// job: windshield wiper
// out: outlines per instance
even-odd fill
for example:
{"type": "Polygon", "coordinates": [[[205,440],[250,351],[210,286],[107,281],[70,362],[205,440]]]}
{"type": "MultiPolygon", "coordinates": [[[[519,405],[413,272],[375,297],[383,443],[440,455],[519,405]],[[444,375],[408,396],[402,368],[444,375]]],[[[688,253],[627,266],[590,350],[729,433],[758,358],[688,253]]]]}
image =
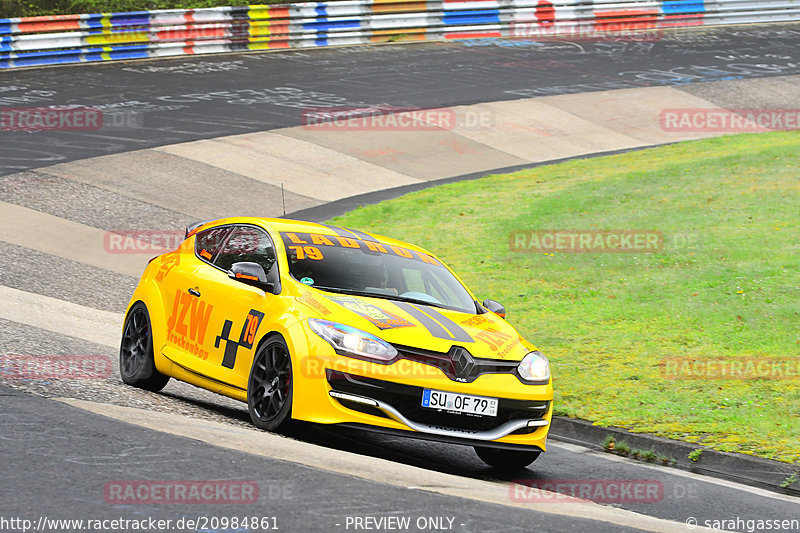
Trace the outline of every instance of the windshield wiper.
{"type": "Polygon", "coordinates": [[[312,285],[313,288],[320,290],[351,295],[371,297],[375,295],[372,293],[367,293],[363,291],[352,289],[343,288],[312,285]]]}
{"type": "Polygon", "coordinates": [[[452,308],[425,300],[383,293],[368,292],[352,289],[334,287],[316,286],[311,286],[320,290],[358,296],[371,297],[413,303],[451,310],[455,310],[452,308]]]}
{"type": "Polygon", "coordinates": [[[450,307],[446,306],[442,304],[435,303],[425,300],[414,298],[405,297],[392,295],[386,295],[385,297],[391,300],[407,302],[440,308],[445,309],[454,310],[450,307]]]}

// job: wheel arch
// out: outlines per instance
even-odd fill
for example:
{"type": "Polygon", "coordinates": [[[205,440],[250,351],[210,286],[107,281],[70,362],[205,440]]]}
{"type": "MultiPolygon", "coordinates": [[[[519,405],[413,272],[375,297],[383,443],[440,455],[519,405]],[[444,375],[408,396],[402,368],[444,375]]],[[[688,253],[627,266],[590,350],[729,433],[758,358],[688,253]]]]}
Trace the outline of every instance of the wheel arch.
{"type": "Polygon", "coordinates": [[[290,372],[290,392],[288,412],[288,422],[281,421],[279,426],[283,426],[291,421],[294,409],[295,383],[294,374],[296,361],[289,340],[289,333],[275,328],[276,323],[270,330],[261,335],[258,341],[253,347],[247,386],[247,398],[248,410],[252,420],[256,426],[265,429],[272,430],[272,428],[264,428],[259,424],[253,411],[250,395],[251,395],[250,383],[253,378],[256,360],[261,349],[267,344],[270,339],[274,339],[282,341],[285,346],[289,356],[290,372]]]}
{"type": "Polygon", "coordinates": [[[167,334],[167,323],[162,295],[157,283],[152,280],[142,280],[134,292],[125,313],[122,327],[123,327],[134,305],[141,302],[145,307],[149,317],[153,340],[153,350],[156,369],[161,373],[168,374],[172,363],[164,357],[161,351],[166,342],[167,334]]]}
{"type": "MultiPolygon", "coordinates": [[[[276,335],[279,336],[286,342],[286,335],[279,330],[275,329],[263,334],[258,342],[255,346],[253,351],[254,355],[255,355],[265,342],[271,337],[276,335]]],[[[291,348],[290,350],[290,356],[291,354],[291,348]]]]}
{"type": "Polygon", "coordinates": [[[255,361],[255,355],[261,347],[271,336],[276,335],[280,336],[288,348],[293,363],[297,361],[298,355],[303,349],[307,342],[304,335],[300,335],[301,329],[299,329],[300,323],[295,321],[286,321],[280,320],[270,324],[269,330],[261,334],[258,341],[254,346],[252,353],[255,361]]]}

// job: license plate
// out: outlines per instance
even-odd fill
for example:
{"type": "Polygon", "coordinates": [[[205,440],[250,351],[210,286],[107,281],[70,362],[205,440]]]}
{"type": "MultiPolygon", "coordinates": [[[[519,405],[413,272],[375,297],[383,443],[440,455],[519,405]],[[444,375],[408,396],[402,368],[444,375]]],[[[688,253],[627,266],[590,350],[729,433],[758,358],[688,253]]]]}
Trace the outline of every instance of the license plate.
{"type": "Polygon", "coordinates": [[[425,389],[422,398],[422,407],[465,413],[489,416],[497,416],[498,399],[494,398],[475,396],[435,390],[425,389]]]}

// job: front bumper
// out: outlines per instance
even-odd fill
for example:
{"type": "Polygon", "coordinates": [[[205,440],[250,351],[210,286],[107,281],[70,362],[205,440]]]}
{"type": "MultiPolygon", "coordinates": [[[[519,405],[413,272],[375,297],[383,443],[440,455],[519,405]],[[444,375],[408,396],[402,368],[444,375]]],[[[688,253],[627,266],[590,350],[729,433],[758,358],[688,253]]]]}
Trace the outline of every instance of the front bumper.
{"type": "Polygon", "coordinates": [[[549,425],[550,401],[515,400],[499,398],[497,417],[490,417],[450,412],[442,409],[431,409],[420,406],[424,387],[400,384],[328,369],[325,375],[330,387],[329,395],[346,408],[366,414],[393,420],[416,432],[455,439],[466,439],[483,442],[492,441],[511,435],[525,435],[533,433],[538,429],[549,425]]]}
{"type": "Polygon", "coordinates": [[[459,382],[449,378],[441,368],[405,358],[386,366],[336,354],[327,342],[297,324],[288,339],[293,354],[294,382],[293,418],[315,423],[342,425],[404,436],[470,445],[512,449],[545,449],[552,414],[553,384],[532,385],[522,383],[517,376],[509,372],[481,374],[469,383],[459,382]],[[421,407],[421,399],[424,388],[498,399],[498,417],[485,417],[451,413],[421,407]]]}

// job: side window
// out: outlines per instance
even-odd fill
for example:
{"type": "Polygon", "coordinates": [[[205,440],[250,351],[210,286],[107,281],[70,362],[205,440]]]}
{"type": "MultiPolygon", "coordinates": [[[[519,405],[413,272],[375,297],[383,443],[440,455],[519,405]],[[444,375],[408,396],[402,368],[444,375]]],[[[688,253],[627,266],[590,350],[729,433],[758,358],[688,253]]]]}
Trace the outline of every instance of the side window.
{"type": "Polygon", "coordinates": [[[198,256],[207,261],[211,262],[229,234],[232,228],[229,226],[218,228],[212,228],[201,232],[196,235],[195,244],[195,251],[198,256]]]}
{"type": "Polygon", "coordinates": [[[272,241],[265,231],[249,226],[238,226],[234,230],[224,247],[217,256],[213,264],[227,272],[235,262],[252,262],[260,264],[267,273],[276,260],[276,254],[272,241]]]}

